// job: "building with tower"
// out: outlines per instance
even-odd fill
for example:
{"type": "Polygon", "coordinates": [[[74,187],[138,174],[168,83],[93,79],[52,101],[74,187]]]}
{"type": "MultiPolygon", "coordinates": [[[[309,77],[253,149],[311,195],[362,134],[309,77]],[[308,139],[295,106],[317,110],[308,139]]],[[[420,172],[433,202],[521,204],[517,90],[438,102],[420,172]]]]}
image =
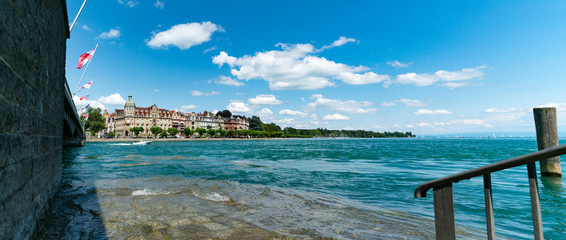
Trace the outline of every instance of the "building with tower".
{"type": "Polygon", "coordinates": [[[158,108],[155,104],[146,108],[136,106],[130,93],[123,109],[116,109],[114,113],[108,114],[105,109],[104,116],[106,119],[106,133],[114,132],[117,137],[127,137],[135,135],[129,130],[133,127],[141,127],[144,129],[139,136],[152,136],[150,128],[155,126],[160,127],[165,131],[170,128],[175,128],[183,133],[185,129],[194,130],[198,128],[211,129],[238,130],[249,129],[249,124],[248,119],[244,116],[235,116],[231,118],[224,119],[218,115],[205,111],[204,113],[185,113],[177,111],[158,108]]]}

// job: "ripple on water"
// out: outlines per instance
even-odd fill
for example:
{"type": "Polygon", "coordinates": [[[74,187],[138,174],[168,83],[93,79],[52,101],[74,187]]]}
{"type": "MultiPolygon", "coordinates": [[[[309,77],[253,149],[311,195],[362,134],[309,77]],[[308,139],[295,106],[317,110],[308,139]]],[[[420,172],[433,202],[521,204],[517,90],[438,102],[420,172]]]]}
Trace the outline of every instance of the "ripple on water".
{"type": "MultiPolygon", "coordinates": [[[[310,239],[327,238],[350,239],[429,239],[434,237],[434,223],[430,220],[407,213],[372,207],[329,195],[269,186],[246,184],[229,181],[163,177],[119,179],[107,179],[94,181],[97,193],[73,199],[83,212],[69,215],[76,220],[78,215],[83,220],[90,217],[103,223],[106,237],[112,239],[145,238],[162,239],[175,238],[180,239],[201,236],[208,238],[227,238],[244,239],[251,236],[255,239],[269,239],[273,238],[288,239],[310,239]]],[[[480,239],[470,230],[459,228],[460,235],[480,239]]],[[[76,232],[68,235],[75,236],[76,232]]]]}

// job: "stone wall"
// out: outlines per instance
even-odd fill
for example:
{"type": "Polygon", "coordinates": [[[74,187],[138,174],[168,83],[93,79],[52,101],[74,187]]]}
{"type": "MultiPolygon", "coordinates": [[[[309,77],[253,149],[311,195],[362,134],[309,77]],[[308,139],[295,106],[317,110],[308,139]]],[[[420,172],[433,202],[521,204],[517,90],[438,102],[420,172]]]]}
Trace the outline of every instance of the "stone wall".
{"type": "Polygon", "coordinates": [[[66,4],[65,0],[0,0],[0,239],[29,239],[38,221],[44,214],[60,183],[62,155],[62,142],[64,103],[66,40],[69,34],[66,4]]]}

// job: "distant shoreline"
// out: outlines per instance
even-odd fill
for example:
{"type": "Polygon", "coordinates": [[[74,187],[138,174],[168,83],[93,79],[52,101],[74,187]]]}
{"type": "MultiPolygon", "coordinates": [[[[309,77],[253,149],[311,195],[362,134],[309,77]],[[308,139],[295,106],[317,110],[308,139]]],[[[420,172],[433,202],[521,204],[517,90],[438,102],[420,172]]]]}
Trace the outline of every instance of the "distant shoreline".
{"type": "Polygon", "coordinates": [[[232,141],[237,140],[235,141],[248,140],[277,140],[290,139],[288,138],[88,138],[85,142],[138,142],[144,140],[144,141],[161,142],[185,141],[232,141]]]}

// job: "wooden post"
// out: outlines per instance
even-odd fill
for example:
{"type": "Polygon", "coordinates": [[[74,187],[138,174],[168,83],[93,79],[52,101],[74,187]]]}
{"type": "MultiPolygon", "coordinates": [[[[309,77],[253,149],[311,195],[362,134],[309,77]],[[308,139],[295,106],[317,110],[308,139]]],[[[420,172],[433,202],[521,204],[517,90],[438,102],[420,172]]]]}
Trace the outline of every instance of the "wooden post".
{"type": "Polygon", "coordinates": [[[445,185],[433,188],[434,207],[435,213],[435,220],[436,240],[455,240],[456,238],[454,210],[453,197],[452,184],[450,183],[445,185]]]}
{"type": "MultiPolygon", "coordinates": [[[[553,107],[546,107],[544,108],[534,108],[533,111],[535,123],[537,139],[538,150],[558,146],[557,120],[556,119],[556,109],[553,107]]],[[[561,177],[560,157],[558,155],[557,157],[549,158],[545,160],[540,160],[540,170],[542,176],[552,176],[561,177]]]]}
{"type": "Polygon", "coordinates": [[[494,216],[493,207],[492,192],[491,179],[491,175],[492,174],[488,173],[484,175],[483,174],[484,182],[484,188],[485,202],[486,220],[487,232],[488,240],[495,240],[496,238],[494,224],[494,216]]]}
{"type": "Polygon", "coordinates": [[[543,231],[541,211],[540,206],[540,202],[538,188],[538,181],[536,171],[536,167],[535,163],[528,163],[527,166],[529,182],[530,192],[531,203],[532,215],[534,235],[534,240],[544,240],[543,231]]]}

